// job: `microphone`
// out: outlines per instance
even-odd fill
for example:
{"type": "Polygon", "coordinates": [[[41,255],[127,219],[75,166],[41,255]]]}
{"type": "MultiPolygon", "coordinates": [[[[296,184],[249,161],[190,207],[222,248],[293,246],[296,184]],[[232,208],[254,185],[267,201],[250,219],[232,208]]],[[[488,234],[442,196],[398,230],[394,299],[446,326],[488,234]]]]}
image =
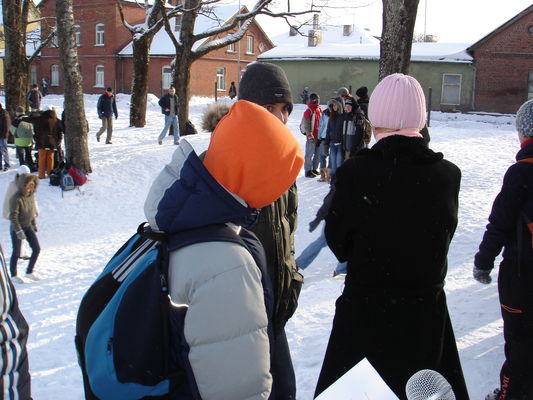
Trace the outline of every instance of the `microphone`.
{"type": "Polygon", "coordinates": [[[417,372],[409,379],[406,385],[406,395],[408,400],[456,400],[455,396],[451,386],[447,380],[439,373],[433,370],[425,369],[417,372]]]}

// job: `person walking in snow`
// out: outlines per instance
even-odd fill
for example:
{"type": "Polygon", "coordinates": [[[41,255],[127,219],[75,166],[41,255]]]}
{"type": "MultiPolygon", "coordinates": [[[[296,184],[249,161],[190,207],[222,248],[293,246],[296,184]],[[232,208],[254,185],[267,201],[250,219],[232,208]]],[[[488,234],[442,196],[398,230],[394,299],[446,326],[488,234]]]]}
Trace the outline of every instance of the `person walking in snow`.
{"type": "Polygon", "coordinates": [[[99,97],[97,105],[97,112],[99,117],[102,121],[102,126],[96,134],[97,141],[100,141],[100,137],[107,129],[106,144],[112,144],[113,122],[113,114],[115,117],[115,121],[118,117],[116,102],[112,87],[108,87],[104,93],[99,97]]]}
{"type": "Polygon", "coordinates": [[[40,92],[37,84],[33,84],[31,90],[28,92],[27,97],[28,102],[30,107],[30,111],[39,111],[42,98],[42,96],[41,92],[40,92]]]}
{"type": "Polygon", "coordinates": [[[458,221],[458,199],[461,175],[459,168],[428,148],[419,132],[426,120],[425,98],[421,86],[413,77],[401,74],[392,74],[380,81],[370,97],[369,112],[376,141],[372,148],[359,151],[337,169],[334,194],[326,220],[325,232],[328,245],[339,261],[348,261],[344,291],[337,300],[332,330],[315,392],[316,397],[365,357],[398,397],[405,400],[405,386],[408,379],[421,369],[432,369],[440,373],[451,385],[458,400],[469,400],[447,307],[443,283],[447,272],[447,252],[458,221]]]}
{"type": "Polygon", "coordinates": [[[228,93],[228,94],[231,100],[233,100],[237,95],[237,91],[234,80],[233,82],[232,80],[228,93]]]}
{"type": "Polygon", "coordinates": [[[176,95],[175,88],[171,86],[168,90],[168,93],[161,98],[158,103],[161,108],[161,112],[165,115],[165,125],[158,138],[158,144],[162,145],[164,139],[171,125],[173,128],[174,142],[175,146],[179,144],[180,137],[178,120],[177,116],[178,112],[178,96],[176,95]]]}
{"type": "Polygon", "coordinates": [[[309,101],[309,89],[308,87],[304,87],[304,88],[301,94],[300,95],[300,99],[301,97],[302,104],[307,104],[309,101]]]}
{"type": "Polygon", "coordinates": [[[20,165],[25,165],[34,170],[34,162],[32,156],[32,150],[34,142],[34,129],[33,124],[28,121],[28,116],[24,114],[24,110],[21,106],[17,106],[15,113],[15,119],[11,122],[10,130],[14,138],[15,147],[18,160],[20,165]]]}
{"type": "Polygon", "coordinates": [[[533,235],[533,140],[533,100],[529,100],[520,107],[516,115],[516,128],[521,148],[516,155],[517,162],[509,167],[505,174],[500,192],[495,198],[484,235],[474,260],[473,277],[483,284],[489,284],[491,280],[490,273],[494,266],[495,259],[503,249],[503,259],[499,266],[498,289],[503,321],[503,330],[505,342],[505,360],[500,373],[500,386],[492,394],[487,396],[486,400],[524,400],[533,398],[533,235]]]}
{"type": "MultiPolygon", "coordinates": [[[[277,386],[272,387],[275,376],[274,358],[275,347],[271,340],[272,289],[269,283],[264,251],[256,236],[247,234],[257,256],[253,256],[244,246],[232,242],[216,241],[195,244],[169,252],[169,294],[174,303],[188,305],[184,329],[184,339],[189,347],[188,359],[196,387],[202,399],[268,399],[277,386]]],[[[303,164],[303,157],[298,144],[288,128],[263,107],[246,100],[239,100],[231,108],[229,112],[216,126],[203,161],[197,156],[189,143],[184,139],[175,151],[171,161],[161,172],[152,185],[144,206],[145,214],[152,229],[168,233],[190,232],[213,224],[222,224],[238,233],[246,231],[256,220],[258,209],[267,207],[284,193],[294,182],[303,164]]]]}
{"type": "Polygon", "coordinates": [[[19,307],[16,291],[14,286],[9,278],[6,262],[1,244],[0,245],[0,330],[2,333],[0,340],[0,345],[3,350],[0,356],[0,362],[2,366],[0,380],[0,391],[4,400],[12,399],[31,400],[31,377],[29,371],[29,366],[27,350],[26,346],[29,332],[29,326],[19,307]]]}
{"type": "Polygon", "coordinates": [[[317,169],[319,164],[320,146],[320,141],[318,138],[318,129],[320,124],[320,120],[322,112],[319,105],[320,99],[316,93],[311,93],[309,97],[310,100],[307,104],[307,108],[304,113],[303,118],[306,135],[305,158],[304,169],[306,177],[313,178],[319,175],[317,169]]]}
{"type": "Polygon", "coordinates": [[[38,257],[40,252],[40,245],[36,234],[37,230],[36,214],[37,216],[36,202],[34,197],[39,181],[35,175],[29,174],[22,174],[16,182],[17,186],[17,192],[11,197],[9,205],[10,232],[12,244],[12,253],[10,261],[10,272],[13,281],[19,283],[25,283],[17,274],[17,265],[20,254],[21,244],[26,239],[32,251],[26,270],[25,278],[34,281],[40,280],[33,272],[38,257]]]}

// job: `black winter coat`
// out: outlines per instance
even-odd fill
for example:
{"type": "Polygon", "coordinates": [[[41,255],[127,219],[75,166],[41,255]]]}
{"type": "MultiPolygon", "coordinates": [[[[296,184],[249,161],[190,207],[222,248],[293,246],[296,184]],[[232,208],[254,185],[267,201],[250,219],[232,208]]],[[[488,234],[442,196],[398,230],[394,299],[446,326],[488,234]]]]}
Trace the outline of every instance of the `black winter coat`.
{"type": "Polygon", "coordinates": [[[348,261],[348,269],[343,293],[337,301],[334,322],[316,393],[321,392],[365,356],[400,399],[405,399],[405,383],[415,372],[427,368],[440,372],[451,384],[458,400],[467,400],[468,396],[449,317],[443,287],[447,269],[447,251],[457,225],[458,201],[461,174],[459,168],[428,148],[421,139],[396,135],[380,140],[370,149],[363,149],[337,169],[335,191],[326,221],[325,234],[329,246],[340,261],[348,261]]]}
{"type": "Polygon", "coordinates": [[[33,123],[35,135],[34,138],[37,149],[55,149],[60,146],[63,136],[64,130],[62,121],[58,119],[54,110],[48,110],[41,113],[37,116],[31,116],[25,119],[27,121],[33,123]]]}
{"type": "Polygon", "coordinates": [[[115,95],[109,96],[104,92],[99,98],[97,105],[97,112],[100,119],[112,117],[114,113],[116,119],[118,115],[116,104],[115,95]]]}
{"type": "Polygon", "coordinates": [[[0,139],[7,139],[9,134],[10,122],[10,118],[8,112],[0,106],[0,139]]]}
{"type": "Polygon", "coordinates": [[[169,111],[165,111],[166,109],[170,109],[170,106],[171,98],[174,97],[174,109],[175,107],[174,114],[177,115],[178,113],[178,96],[175,94],[172,96],[168,93],[161,97],[161,98],[158,103],[161,108],[161,109],[162,114],[169,115],[170,113],[169,111]]]}
{"type": "MultiPolygon", "coordinates": [[[[530,275],[533,275],[531,268],[533,264],[533,253],[531,247],[531,236],[525,224],[524,215],[529,221],[533,221],[533,164],[525,162],[517,162],[509,167],[504,177],[501,190],[494,201],[486,230],[478,252],[475,257],[475,266],[480,269],[489,270],[494,267],[494,260],[503,248],[503,258],[513,263],[517,263],[518,259],[518,223],[520,223],[521,235],[520,243],[521,265],[524,267],[528,266],[531,271],[530,275]]],[[[517,161],[533,157],[533,142],[520,149],[516,156],[517,161]]]]}

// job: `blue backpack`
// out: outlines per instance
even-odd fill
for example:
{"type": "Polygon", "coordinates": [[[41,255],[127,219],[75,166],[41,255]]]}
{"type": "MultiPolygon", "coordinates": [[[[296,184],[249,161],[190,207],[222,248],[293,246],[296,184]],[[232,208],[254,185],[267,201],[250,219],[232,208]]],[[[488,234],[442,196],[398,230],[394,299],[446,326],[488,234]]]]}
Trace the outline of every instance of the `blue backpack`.
{"type": "Polygon", "coordinates": [[[146,397],[152,399],[201,399],[188,359],[188,347],[183,337],[183,324],[187,308],[171,305],[167,284],[169,252],[196,243],[215,241],[226,241],[240,244],[249,250],[261,269],[267,316],[272,314],[272,291],[262,250],[256,237],[242,228],[240,235],[225,225],[213,225],[168,235],[153,232],[142,223],[136,233],[115,254],[82,299],[77,316],[75,342],[83,378],[86,399],[115,400],[132,400],[146,397]]]}
{"type": "Polygon", "coordinates": [[[63,192],[66,191],[72,190],[76,187],[74,180],[72,176],[68,171],[67,169],[63,169],[59,174],[59,185],[62,191],[62,195],[63,197],[63,192]]]}

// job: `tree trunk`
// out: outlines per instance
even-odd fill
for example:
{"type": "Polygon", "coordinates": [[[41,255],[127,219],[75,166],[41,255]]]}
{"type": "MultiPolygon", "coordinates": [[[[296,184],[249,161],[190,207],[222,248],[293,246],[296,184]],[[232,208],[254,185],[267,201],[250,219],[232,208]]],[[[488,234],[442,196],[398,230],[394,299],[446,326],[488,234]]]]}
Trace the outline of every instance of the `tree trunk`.
{"type": "Polygon", "coordinates": [[[84,108],[84,101],[81,80],[81,76],[76,43],[75,42],[75,33],[72,0],[56,0],[57,33],[60,52],[60,60],[63,74],[64,86],[65,140],[67,151],[66,158],[68,163],[88,173],[92,172],[90,164],[90,160],[87,140],[88,130],[84,108]]]}
{"type": "Polygon", "coordinates": [[[401,73],[408,74],[409,69],[414,28],[415,24],[419,0],[383,0],[383,22],[382,39],[380,45],[379,80],[393,73],[401,73]]]}
{"type": "Polygon", "coordinates": [[[144,127],[146,123],[146,113],[149,70],[149,63],[150,59],[149,55],[149,51],[153,36],[144,35],[139,39],[134,39],[133,44],[134,76],[131,99],[130,106],[130,126],[139,127],[144,127]]]}
{"type": "Polygon", "coordinates": [[[7,109],[12,118],[15,114],[15,109],[19,106],[25,107],[27,103],[26,96],[28,89],[28,85],[29,67],[26,55],[25,47],[26,41],[27,7],[22,7],[22,0],[2,0],[3,21],[10,21],[4,25],[5,46],[4,69],[4,76],[6,110],[7,109]]]}
{"type": "Polygon", "coordinates": [[[184,54],[187,52],[183,52],[179,60],[177,58],[174,67],[173,86],[174,86],[179,100],[178,115],[178,120],[180,135],[191,134],[194,127],[189,119],[190,81],[191,77],[190,74],[191,66],[193,61],[190,56],[190,54],[184,54]]]}

